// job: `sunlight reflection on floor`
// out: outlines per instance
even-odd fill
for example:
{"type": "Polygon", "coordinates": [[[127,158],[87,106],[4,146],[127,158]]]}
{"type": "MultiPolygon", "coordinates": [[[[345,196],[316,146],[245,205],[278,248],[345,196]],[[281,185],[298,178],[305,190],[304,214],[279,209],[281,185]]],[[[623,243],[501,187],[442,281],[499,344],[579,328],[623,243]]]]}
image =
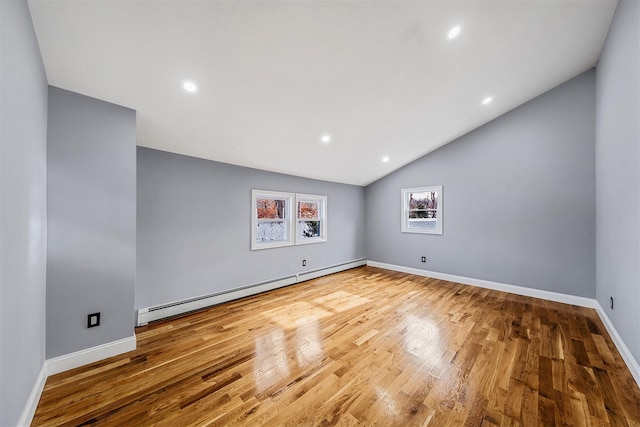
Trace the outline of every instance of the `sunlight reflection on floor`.
{"type": "Polygon", "coordinates": [[[440,340],[441,339],[438,326],[435,322],[429,319],[421,318],[414,315],[407,315],[405,319],[407,326],[404,338],[404,344],[407,352],[419,358],[429,365],[430,368],[439,368],[442,363],[442,346],[440,340]]]}
{"type": "Polygon", "coordinates": [[[337,291],[325,296],[317,298],[313,300],[315,303],[323,305],[338,312],[342,312],[366,303],[370,303],[372,300],[360,296],[343,291],[337,291]]]}
{"type": "Polygon", "coordinates": [[[286,347],[286,338],[283,330],[280,329],[272,331],[268,334],[255,339],[254,381],[259,392],[268,388],[274,384],[279,380],[288,376],[290,371],[287,360],[286,347]]]}
{"type": "Polygon", "coordinates": [[[265,312],[263,315],[276,323],[284,329],[292,328],[298,320],[305,319],[311,319],[318,320],[332,315],[332,313],[312,304],[303,301],[290,304],[265,312]]]}
{"type": "Polygon", "coordinates": [[[319,326],[317,321],[306,318],[297,321],[296,337],[295,337],[297,360],[299,367],[305,367],[323,359],[324,352],[319,326]]]}

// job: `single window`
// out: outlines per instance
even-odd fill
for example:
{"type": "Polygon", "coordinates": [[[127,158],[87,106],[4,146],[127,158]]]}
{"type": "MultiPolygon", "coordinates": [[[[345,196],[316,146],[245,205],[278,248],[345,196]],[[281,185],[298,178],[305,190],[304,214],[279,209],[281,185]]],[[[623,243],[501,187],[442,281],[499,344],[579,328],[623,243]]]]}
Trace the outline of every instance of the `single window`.
{"type": "Polygon", "coordinates": [[[295,194],[290,193],[256,190],[252,190],[252,233],[251,249],[254,250],[276,247],[294,245],[292,207],[295,194]]]}
{"type": "Polygon", "coordinates": [[[421,187],[401,190],[402,198],[402,232],[433,234],[442,234],[442,186],[434,186],[430,187],[421,187]]]}
{"type": "Polygon", "coordinates": [[[296,194],[296,203],[297,207],[296,212],[297,225],[296,244],[302,244],[322,242],[327,240],[327,196],[300,194],[296,194]]]}

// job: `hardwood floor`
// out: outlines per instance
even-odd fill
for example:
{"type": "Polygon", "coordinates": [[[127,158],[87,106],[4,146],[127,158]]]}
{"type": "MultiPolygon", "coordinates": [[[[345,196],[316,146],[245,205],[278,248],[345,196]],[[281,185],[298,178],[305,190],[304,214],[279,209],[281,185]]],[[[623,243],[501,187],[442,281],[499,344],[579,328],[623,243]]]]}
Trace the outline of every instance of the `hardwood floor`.
{"type": "Polygon", "coordinates": [[[594,310],[368,267],[362,267],[212,308],[202,312],[137,329],[138,350],[48,378],[33,425],[186,426],[246,425],[251,426],[362,425],[499,426],[609,426],[640,425],[640,391],[594,310]]]}

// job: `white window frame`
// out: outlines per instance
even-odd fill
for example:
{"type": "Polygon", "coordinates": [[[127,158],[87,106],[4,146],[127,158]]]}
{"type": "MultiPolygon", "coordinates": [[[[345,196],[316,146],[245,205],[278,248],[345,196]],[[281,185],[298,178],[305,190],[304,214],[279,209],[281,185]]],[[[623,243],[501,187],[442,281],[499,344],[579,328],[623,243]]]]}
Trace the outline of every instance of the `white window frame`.
{"type": "Polygon", "coordinates": [[[327,241],[327,196],[306,194],[296,194],[295,213],[295,233],[296,245],[318,243],[327,241]],[[320,236],[314,237],[302,237],[298,236],[298,223],[302,221],[308,221],[310,220],[315,220],[320,222],[320,236]],[[309,218],[298,218],[298,206],[299,202],[306,202],[304,201],[319,203],[319,214],[318,218],[311,219],[309,218]]]}
{"type": "Polygon", "coordinates": [[[442,214],[443,210],[443,186],[429,186],[427,187],[422,187],[403,189],[401,191],[401,210],[402,214],[401,227],[401,231],[404,233],[432,234],[442,235],[443,231],[443,218],[442,214]],[[437,192],[437,196],[438,202],[436,211],[436,228],[432,230],[426,229],[409,228],[409,196],[411,193],[430,192],[437,192]]]}
{"type": "Polygon", "coordinates": [[[251,234],[251,250],[258,250],[279,247],[291,246],[295,244],[295,233],[294,224],[295,218],[293,212],[295,198],[295,194],[291,193],[263,190],[254,190],[252,192],[252,202],[251,215],[252,219],[251,234]],[[257,199],[283,199],[286,201],[285,205],[285,217],[283,220],[285,227],[286,239],[282,241],[264,242],[256,242],[258,224],[262,222],[269,222],[266,220],[258,220],[257,215],[257,199]]]}

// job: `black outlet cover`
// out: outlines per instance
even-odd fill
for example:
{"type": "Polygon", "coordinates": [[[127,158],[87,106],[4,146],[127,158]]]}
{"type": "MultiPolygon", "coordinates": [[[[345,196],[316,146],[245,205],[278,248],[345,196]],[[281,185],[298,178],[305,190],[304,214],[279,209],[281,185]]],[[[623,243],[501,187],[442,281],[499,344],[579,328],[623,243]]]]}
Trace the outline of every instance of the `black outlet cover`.
{"type": "Polygon", "coordinates": [[[88,315],[87,322],[87,328],[89,328],[96,327],[100,325],[100,314],[99,312],[97,313],[93,313],[88,315]]]}

